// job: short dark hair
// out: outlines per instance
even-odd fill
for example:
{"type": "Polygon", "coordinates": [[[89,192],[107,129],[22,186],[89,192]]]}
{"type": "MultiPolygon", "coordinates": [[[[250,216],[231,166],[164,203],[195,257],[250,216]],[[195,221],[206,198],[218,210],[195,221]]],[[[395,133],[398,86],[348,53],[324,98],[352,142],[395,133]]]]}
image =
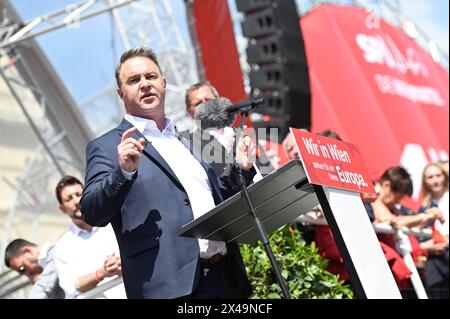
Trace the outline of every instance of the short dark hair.
{"type": "Polygon", "coordinates": [[[37,247],[37,245],[24,239],[19,238],[14,240],[6,247],[4,260],[7,267],[10,268],[10,263],[11,259],[23,255],[22,248],[26,246],[37,247]]]}
{"type": "Polygon", "coordinates": [[[209,81],[202,81],[194,84],[186,90],[185,99],[186,110],[187,109],[190,107],[191,103],[191,102],[189,98],[189,94],[193,91],[195,91],[199,89],[204,86],[206,86],[210,89],[213,94],[215,98],[218,98],[219,96],[218,92],[212,85],[209,81]]]}
{"type": "Polygon", "coordinates": [[[342,141],[342,139],[337,132],[336,132],[332,130],[327,129],[319,133],[319,135],[334,139],[342,141]]]}
{"type": "Polygon", "coordinates": [[[153,50],[149,48],[145,47],[136,47],[138,48],[133,48],[126,51],[121,55],[119,63],[116,67],[115,71],[115,75],[116,81],[118,87],[121,88],[122,83],[120,79],[120,71],[122,66],[125,61],[134,57],[145,57],[150,59],[158,68],[162,75],[162,71],[160,65],[159,65],[157,57],[153,50]]]}
{"type": "Polygon", "coordinates": [[[391,187],[392,191],[397,193],[406,195],[411,196],[413,192],[413,186],[410,174],[408,172],[406,169],[400,166],[391,167],[386,170],[383,174],[381,178],[381,183],[385,181],[389,181],[391,183],[391,187]]]}
{"type": "Polygon", "coordinates": [[[69,185],[79,184],[80,185],[83,187],[83,185],[81,181],[77,178],[73,176],[67,175],[66,175],[58,182],[55,191],[56,197],[60,205],[61,203],[62,205],[62,200],[61,193],[63,189],[64,188],[69,185]]]}

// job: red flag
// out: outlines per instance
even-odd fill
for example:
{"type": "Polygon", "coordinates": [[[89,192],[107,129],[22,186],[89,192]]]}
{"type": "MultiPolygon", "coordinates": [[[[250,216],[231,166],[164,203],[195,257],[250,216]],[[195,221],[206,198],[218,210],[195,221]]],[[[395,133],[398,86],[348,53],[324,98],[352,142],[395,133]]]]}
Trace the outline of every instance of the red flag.
{"type": "Polygon", "coordinates": [[[436,229],[435,224],[433,224],[432,229],[432,238],[434,243],[445,243],[446,241],[445,237],[436,229]]]}

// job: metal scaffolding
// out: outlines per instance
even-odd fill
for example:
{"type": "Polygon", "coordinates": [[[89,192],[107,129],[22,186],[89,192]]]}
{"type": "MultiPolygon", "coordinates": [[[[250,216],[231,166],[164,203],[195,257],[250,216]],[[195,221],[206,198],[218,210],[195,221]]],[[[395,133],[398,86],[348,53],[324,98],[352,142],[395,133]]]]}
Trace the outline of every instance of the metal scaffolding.
{"type": "MultiPolygon", "coordinates": [[[[120,10],[116,9],[111,11],[111,18],[115,27],[118,32],[121,46],[125,50],[132,47],[145,46],[152,48],[158,54],[158,59],[167,81],[167,88],[165,108],[167,117],[171,118],[176,124],[179,131],[191,127],[191,120],[186,116],[184,104],[184,95],[187,88],[198,80],[197,69],[194,52],[184,39],[178,23],[175,18],[170,0],[146,0],[134,2],[120,10]]],[[[95,135],[110,129],[122,116],[124,111],[115,91],[115,83],[109,83],[101,90],[82,102],[80,106],[84,113],[90,112],[89,120],[97,124],[94,130],[95,135]],[[109,111],[105,116],[105,100],[113,106],[114,112],[109,111]]],[[[114,55],[117,55],[116,37],[112,37],[114,55]]],[[[117,1],[107,0],[111,5],[117,1]]],[[[118,59],[119,55],[114,57],[118,59]]]]}
{"type": "MultiPolygon", "coordinates": [[[[158,55],[161,67],[167,80],[166,113],[182,130],[190,124],[185,115],[185,109],[183,105],[185,88],[197,80],[196,67],[192,52],[184,40],[169,0],[87,0],[37,17],[26,23],[22,21],[8,0],[0,0],[0,58],[7,63],[0,64],[0,74],[15,102],[20,108],[37,140],[37,144],[22,173],[13,180],[2,176],[3,182],[11,188],[12,194],[0,245],[0,260],[3,260],[4,251],[11,237],[17,219],[30,219],[29,240],[33,241],[36,230],[39,226],[40,216],[54,206],[54,186],[59,178],[66,173],[83,176],[84,166],[84,150],[88,141],[118,123],[123,116],[123,108],[115,93],[115,84],[111,83],[78,106],[69,93],[47,59],[35,40],[37,36],[80,23],[84,20],[105,13],[110,13],[113,28],[118,32],[121,43],[121,50],[143,45],[151,47],[158,55]],[[23,90],[30,91],[40,108],[40,117],[29,110],[30,106],[21,97],[23,90]]],[[[14,289],[3,288],[1,298],[18,289],[25,287],[26,283],[18,283],[10,273],[5,271],[4,276],[14,289]]],[[[116,39],[114,33],[111,38],[114,48],[116,39]]],[[[0,270],[4,270],[5,266],[1,263],[0,270]]]]}

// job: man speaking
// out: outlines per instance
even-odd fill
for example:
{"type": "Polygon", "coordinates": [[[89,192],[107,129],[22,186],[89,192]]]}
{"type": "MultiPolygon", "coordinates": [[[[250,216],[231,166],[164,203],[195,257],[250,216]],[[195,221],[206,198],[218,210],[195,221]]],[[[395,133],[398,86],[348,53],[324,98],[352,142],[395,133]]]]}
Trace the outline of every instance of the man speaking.
{"type": "MultiPolygon", "coordinates": [[[[120,125],[88,144],[86,151],[87,162],[85,187],[81,201],[81,211],[86,222],[93,226],[104,226],[111,222],[120,248],[123,278],[128,298],[244,298],[250,296],[251,290],[237,244],[180,237],[175,232],[183,225],[207,212],[233,193],[229,177],[217,178],[210,166],[194,157],[177,134],[173,122],[165,116],[165,102],[166,82],[154,53],[148,48],[136,48],[125,52],[121,57],[115,73],[119,95],[124,104],[126,114],[120,125]]],[[[249,159],[254,157],[255,148],[249,137],[244,137],[238,141],[236,160],[249,184],[255,173],[253,164],[249,159]]],[[[236,167],[229,167],[228,174],[236,167]]]]}

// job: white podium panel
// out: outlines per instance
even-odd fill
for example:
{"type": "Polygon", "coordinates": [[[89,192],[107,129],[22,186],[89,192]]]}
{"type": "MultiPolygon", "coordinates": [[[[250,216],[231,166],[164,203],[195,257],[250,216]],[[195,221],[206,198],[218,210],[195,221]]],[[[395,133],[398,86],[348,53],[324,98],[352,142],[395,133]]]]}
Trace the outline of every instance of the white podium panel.
{"type": "MultiPolygon", "coordinates": [[[[401,299],[401,295],[392,274],[377,238],[364,206],[360,198],[359,193],[351,191],[321,186],[325,194],[329,207],[332,211],[332,215],[344,242],[352,263],[356,272],[367,299],[401,299]]],[[[319,195],[319,199],[329,224],[333,223],[330,219],[329,212],[326,212],[326,208],[319,195]]],[[[333,232],[334,238],[339,237],[333,232]]]]}

